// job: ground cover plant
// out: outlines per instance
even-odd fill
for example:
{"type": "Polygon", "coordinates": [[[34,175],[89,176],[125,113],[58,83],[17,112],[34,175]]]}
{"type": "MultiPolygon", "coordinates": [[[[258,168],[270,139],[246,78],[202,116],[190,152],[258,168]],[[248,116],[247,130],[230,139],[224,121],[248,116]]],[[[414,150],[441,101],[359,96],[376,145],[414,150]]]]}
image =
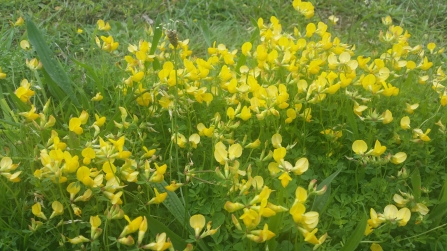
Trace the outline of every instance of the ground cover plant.
{"type": "Polygon", "coordinates": [[[5,250],[318,250],[444,250],[447,240],[445,233],[447,206],[446,155],[447,96],[444,47],[445,27],[441,13],[447,6],[435,1],[427,3],[434,9],[422,24],[412,26],[413,22],[420,22],[417,3],[365,2],[342,6],[336,1],[294,1],[260,1],[250,5],[235,1],[192,2],[161,1],[150,6],[160,14],[144,11],[144,2],[125,3],[84,1],[72,7],[74,15],[63,15],[69,6],[53,1],[26,6],[18,2],[5,3],[4,8],[24,9],[4,20],[1,30],[0,95],[1,118],[0,181],[1,190],[0,245],[5,250]],[[37,13],[45,22],[39,21],[32,15],[37,13]],[[57,18],[60,23],[55,27],[50,26],[57,18]],[[212,32],[217,27],[223,27],[218,34],[212,32]]]}

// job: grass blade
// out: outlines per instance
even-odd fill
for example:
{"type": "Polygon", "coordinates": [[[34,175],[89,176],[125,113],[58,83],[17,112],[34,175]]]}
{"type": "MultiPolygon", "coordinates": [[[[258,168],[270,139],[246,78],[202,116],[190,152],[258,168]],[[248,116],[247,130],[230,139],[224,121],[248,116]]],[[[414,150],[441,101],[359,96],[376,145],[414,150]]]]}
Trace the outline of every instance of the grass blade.
{"type": "Polygon", "coordinates": [[[152,217],[148,215],[147,218],[149,231],[155,235],[160,233],[165,232],[167,236],[171,241],[176,251],[177,250],[182,250],[186,247],[186,243],[183,238],[178,235],[175,233],[168,227],[159,221],[152,217]]]}
{"type": "Polygon", "coordinates": [[[421,196],[421,178],[419,170],[419,168],[416,168],[413,172],[411,179],[413,191],[413,195],[416,202],[419,202],[419,200],[421,196]]]}
{"type": "Polygon", "coordinates": [[[367,223],[367,218],[366,214],[362,213],[362,218],[355,229],[350,236],[350,237],[341,250],[342,251],[355,251],[360,242],[363,238],[367,223]]]}
{"type": "Polygon", "coordinates": [[[43,36],[39,30],[30,18],[26,18],[26,25],[29,39],[34,48],[38,54],[39,58],[48,74],[51,78],[64,92],[71,100],[76,106],[80,105],[76,97],[70,80],[67,74],[56,59],[54,55],[48,46],[45,42],[43,36]]]}
{"type": "Polygon", "coordinates": [[[323,211],[331,195],[331,188],[330,184],[339,173],[340,173],[342,169],[339,169],[339,170],[332,174],[320,183],[317,188],[318,190],[322,189],[326,184],[327,188],[327,192],[320,196],[316,197],[313,203],[311,211],[316,211],[320,213],[323,211]]]}

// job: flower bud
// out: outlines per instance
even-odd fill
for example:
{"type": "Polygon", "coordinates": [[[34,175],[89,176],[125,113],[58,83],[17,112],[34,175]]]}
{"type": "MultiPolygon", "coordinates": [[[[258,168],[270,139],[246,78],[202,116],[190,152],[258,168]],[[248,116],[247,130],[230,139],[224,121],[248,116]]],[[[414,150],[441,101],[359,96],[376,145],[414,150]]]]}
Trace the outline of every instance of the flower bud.
{"type": "Polygon", "coordinates": [[[40,221],[35,221],[35,219],[33,218],[31,218],[31,227],[30,225],[28,226],[30,230],[30,231],[34,232],[44,224],[40,221]]]}
{"type": "Polygon", "coordinates": [[[121,244],[129,246],[133,245],[135,242],[131,235],[129,235],[129,236],[118,239],[117,241],[121,244]]]}
{"type": "Polygon", "coordinates": [[[68,238],[67,238],[70,243],[74,244],[78,244],[84,242],[89,242],[91,241],[87,238],[81,235],[78,236],[72,239],[68,238]]]}
{"type": "Polygon", "coordinates": [[[308,192],[311,193],[316,190],[316,185],[317,181],[318,180],[315,179],[311,180],[311,181],[308,186],[308,192]]]}
{"type": "Polygon", "coordinates": [[[398,170],[398,174],[397,176],[403,179],[404,179],[408,178],[408,174],[406,168],[402,168],[399,172],[398,170]]]}
{"type": "Polygon", "coordinates": [[[327,187],[325,184],[322,189],[318,190],[315,191],[314,194],[319,195],[321,195],[325,193],[327,189],[327,187]]]}
{"type": "Polygon", "coordinates": [[[232,216],[232,222],[238,230],[242,231],[241,225],[240,224],[238,220],[234,215],[235,214],[230,215],[232,216]]]}

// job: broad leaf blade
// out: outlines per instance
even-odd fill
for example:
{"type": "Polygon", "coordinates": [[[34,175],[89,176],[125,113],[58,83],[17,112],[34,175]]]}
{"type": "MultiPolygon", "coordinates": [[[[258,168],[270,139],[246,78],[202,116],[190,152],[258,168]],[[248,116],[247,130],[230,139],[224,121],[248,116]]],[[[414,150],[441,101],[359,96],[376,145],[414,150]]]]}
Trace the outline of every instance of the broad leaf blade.
{"type": "Polygon", "coordinates": [[[322,195],[316,197],[313,203],[311,211],[316,211],[320,213],[321,213],[325,207],[331,195],[331,188],[330,184],[334,179],[341,171],[343,169],[339,169],[339,170],[332,174],[320,183],[317,188],[319,190],[323,188],[326,184],[327,188],[326,192],[322,195]]]}
{"type": "Polygon", "coordinates": [[[419,170],[419,168],[416,168],[413,172],[411,179],[413,191],[414,200],[418,203],[421,196],[421,178],[419,170]]]}
{"type": "Polygon", "coordinates": [[[350,237],[341,250],[342,251],[352,251],[356,250],[357,247],[362,239],[363,239],[365,230],[367,225],[367,218],[366,214],[362,213],[362,218],[353,232],[349,235],[350,237]]]}
{"type": "MultiPolygon", "coordinates": [[[[182,227],[183,226],[184,226],[188,229],[186,229],[190,234],[194,234],[194,230],[188,226],[190,225],[188,223],[186,227],[185,224],[190,219],[185,219],[185,215],[190,218],[189,214],[186,214],[185,209],[180,199],[177,195],[176,193],[168,191],[165,188],[168,184],[164,181],[160,183],[155,183],[154,186],[159,192],[168,192],[168,196],[166,198],[163,202],[163,203],[171,214],[175,217],[182,227]]],[[[198,243],[202,251],[206,251],[210,250],[208,248],[204,242],[200,242],[198,243]]]]}
{"type": "Polygon", "coordinates": [[[149,231],[155,235],[160,233],[165,232],[167,236],[171,241],[176,251],[177,250],[183,250],[186,246],[187,245],[183,238],[178,235],[171,230],[165,225],[159,221],[150,216],[147,216],[148,226],[149,231]]]}
{"type": "Polygon", "coordinates": [[[45,42],[43,37],[39,30],[30,18],[26,18],[26,25],[29,39],[34,48],[38,54],[39,58],[48,74],[51,78],[63,91],[72,101],[76,106],[80,105],[76,97],[69,78],[67,74],[63,69],[48,46],[45,42]]]}

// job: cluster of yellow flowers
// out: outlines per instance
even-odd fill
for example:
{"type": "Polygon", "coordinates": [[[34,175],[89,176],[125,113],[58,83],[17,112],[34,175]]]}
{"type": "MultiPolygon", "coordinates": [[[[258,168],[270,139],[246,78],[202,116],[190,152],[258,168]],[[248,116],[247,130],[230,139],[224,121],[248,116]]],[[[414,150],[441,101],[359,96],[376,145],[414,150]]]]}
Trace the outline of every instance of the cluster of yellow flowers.
{"type": "MultiPolygon", "coordinates": [[[[310,167],[304,145],[302,151],[292,150],[298,143],[304,144],[302,138],[306,132],[284,140],[281,134],[298,123],[309,124],[316,120],[316,111],[320,111],[317,130],[331,143],[325,155],[330,157],[336,148],[342,148],[343,124],[326,123],[321,111],[324,102],[335,96],[352,108],[349,112],[361,122],[380,122],[385,126],[391,127],[394,112],[404,111],[411,116],[420,104],[407,103],[405,107],[376,107],[373,100],[390,99],[401,94],[404,87],[401,77],[406,74],[417,76],[418,85],[432,84],[432,88],[439,97],[439,107],[447,106],[447,88],[441,83],[447,79],[440,65],[434,74],[432,58],[443,54],[444,48],[435,51],[436,44],[411,46],[409,42],[410,34],[401,27],[393,25],[391,18],[384,18],[383,22],[388,28],[378,36],[387,49],[377,57],[356,55],[355,46],[342,43],[338,37],[333,37],[327,24],[308,22],[304,30],[294,26],[293,33],[284,32],[279,20],[273,16],[268,24],[261,18],[257,21],[260,37],[258,44],[244,43],[239,54],[237,50],[230,51],[225,45],[214,43],[208,50],[208,59],[193,57],[188,45],[190,40],[179,41],[170,33],[157,45],[142,39],[136,44],[129,44],[124,58],[126,75],[119,84],[122,94],[135,101],[134,107],[117,107],[117,116],[108,118],[95,113],[94,122],[86,110],[66,121],[58,121],[66,127],[51,130],[50,136],[39,145],[41,167],[34,170],[33,177],[36,181],[50,180],[69,194],[69,203],[64,204],[62,199],[52,201],[52,214],[48,219],[42,210],[43,200],[32,205],[32,215],[46,221],[64,214],[64,206],[69,208],[71,214],[82,217],[81,202],[89,202],[91,198],[103,196],[108,205],[105,216],[109,220],[124,219],[128,222],[117,239],[118,243],[131,246],[135,244],[132,234],[138,231],[138,248],[154,250],[174,249],[166,233],[160,233],[152,243],[142,244],[148,225],[146,216],[138,216],[132,221],[121,207],[126,186],[132,183],[144,184],[153,189],[153,197],[145,202],[144,206],[162,203],[184,183],[177,183],[170,174],[171,184],[158,189],[152,185],[164,183],[167,176],[168,165],[164,163],[158,145],[144,146],[147,135],[158,133],[147,120],[164,116],[172,122],[168,138],[172,142],[165,142],[166,152],[174,147],[192,161],[185,166],[185,184],[197,175],[192,160],[194,153],[210,146],[216,163],[215,174],[220,180],[217,184],[227,188],[228,196],[237,193],[239,197],[227,201],[223,207],[231,216],[234,226],[245,233],[245,237],[257,243],[267,242],[278,234],[269,230],[268,218],[288,211],[305,241],[317,248],[325,242],[328,233],[316,237],[320,214],[315,211],[308,211],[309,197],[325,194],[326,187],[317,190],[316,180],[311,181],[307,189],[297,185],[293,203],[277,198],[292,184],[301,184],[301,177],[310,167]],[[192,119],[190,115],[194,106],[205,109],[218,101],[220,106],[212,116],[198,115],[192,119]],[[240,133],[239,126],[251,127],[255,122],[259,124],[260,133],[256,137],[253,131],[240,133]],[[187,129],[178,126],[178,120],[189,119],[187,129]],[[252,159],[262,167],[265,162],[267,168],[254,168],[252,159]],[[276,181],[283,189],[279,191],[272,190],[276,181]],[[105,127],[107,118],[113,122],[105,127]]],[[[388,205],[379,214],[371,207],[366,236],[383,223],[390,223],[404,226],[409,222],[412,212],[418,212],[421,218],[430,211],[423,201],[416,201],[410,193],[394,194],[395,205],[388,205]]],[[[39,114],[32,100],[35,94],[33,84],[24,78],[15,92],[16,97],[31,107],[30,111],[19,113],[26,125],[32,125],[40,131],[49,130],[56,125],[56,118],[50,114],[50,98],[39,114]]],[[[404,151],[385,154],[388,148],[377,139],[373,148],[368,151],[368,144],[363,140],[355,140],[351,146],[356,156],[347,158],[365,166],[369,164],[385,165],[390,162],[396,165],[402,164],[408,158],[404,151]]],[[[198,214],[189,219],[197,241],[217,232],[209,221],[204,232],[205,216],[198,214]]],[[[66,240],[73,244],[93,241],[103,233],[101,216],[90,216],[91,234],[90,239],[81,235],[66,240]]],[[[0,174],[13,182],[19,182],[21,171],[13,172],[18,166],[7,156],[0,161],[0,174]]],[[[97,46],[108,53],[118,49],[119,43],[110,36],[95,37],[97,46]]],[[[292,6],[308,20],[314,16],[314,6],[309,2],[294,0],[292,6]]],[[[421,130],[424,122],[412,130],[413,143],[429,143],[431,129],[421,130]]],[[[399,129],[404,131],[411,129],[409,116],[402,116],[399,129]]],[[[39,70],[43,66],[36,58],[26,63],[31,70],[39,70]]],[[[109,23],[99,19],[97,30],[107,32],[112,28],[109,23]]],[[[30,228],[35,232],[43,223],[32,218],[30,228]]],[[[98,92],[90,101],[103,102],[104,97],[98,92]]],[[[393,139],[397,145],[401,140],[397,130],[393,139]]],[[[445,126],[439,120],[440,131],[446,133],[445,126]]],[[[0,67],[0,80],[7,76],[0,67]]],[[[329,19],[334,26],[338,19],[333,16],[329,19]]],[[[151,27],[148,32],[153,38],[156,32],[151,27]]],[[[28,49],[27,40],[22,47],[28,49]]]]}

